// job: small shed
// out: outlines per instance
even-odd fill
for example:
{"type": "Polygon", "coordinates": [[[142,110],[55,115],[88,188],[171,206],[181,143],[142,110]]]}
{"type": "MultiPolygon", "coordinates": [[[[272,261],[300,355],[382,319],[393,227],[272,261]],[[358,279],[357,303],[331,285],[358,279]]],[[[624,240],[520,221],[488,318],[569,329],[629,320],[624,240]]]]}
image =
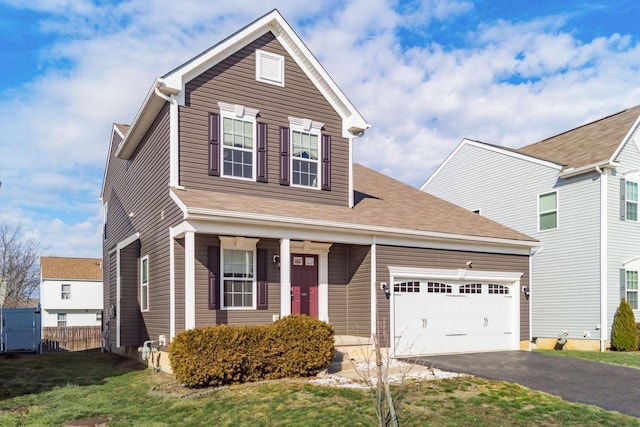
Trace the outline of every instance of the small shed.
{"type": "Polygon", "coordinates": [[[37,307],[27,308],[4,308],[0,309],[0,352],[23,351],[41,353],[41,309],[39,304],[37,307]]]}

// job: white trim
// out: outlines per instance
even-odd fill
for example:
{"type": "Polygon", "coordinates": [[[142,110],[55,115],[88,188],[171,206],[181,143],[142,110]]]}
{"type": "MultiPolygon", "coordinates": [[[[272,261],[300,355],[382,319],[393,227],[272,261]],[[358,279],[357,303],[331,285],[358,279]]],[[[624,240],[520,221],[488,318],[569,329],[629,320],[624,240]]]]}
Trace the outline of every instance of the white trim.
{"type": "Polygon", "coordinates": [[[260,239],[254,238],[250,238],[238,236],[218,236],[220,241],[220,293],[218,296],[220,303],[220,310],[230,311],[245,310],[257,310],[257,244],[260,239]],[[252,306],[228,307],[225,304],[224,292],[225,270],[224,254],[225,250],[240,250],[252,253],[252,306]]]}
{"type": "Polygon", "coordinates": [[[184,237],[185,248],[184,253],[185,258],[184,262],[185,278],[185,330],[189,330],[195,328],[195,290],[196,286],[195,281],[195,233],[192,231],[186,231],[184,237]]]}
{"type": "Polygon", "coordinates": [[[576,168],[571,167],[561,172],[557,177],[565,179],[593,171],[597,172],[604,169],[613,169],[620,165],[614,162],[604,161],[594,163],[576,168]]]}
{"type": "MultiPolygon", "coordinates": [[[[620,143],[612,155],[609,160],[610,163],[614,163],[616,158],[620,153],[625,144],[629,141],[631,137],[640,123],[640,115],[634,122],[634,123],[630,128],[626,135],[625,135],[620,143]]],[[[636,144],[637,149],[640,150],[637,143],[636,144]]]]}
{"type": "Polygon", "coordinates": [[[600,326],[600,352],[605,351],[605,341],[607,337],[608,326],[607,325],[608,311],[607,307],[608,301],[608,226],[608,188],[608,173],[604,169],[600,175],[600,235],[600,326]]]}
{"type": "Polygon", "coordinates": [[[179,171],[179,107],[175,97],[171,96],[170,99],[170,112],[169,116],[170,128],[169,136],[170,138],[169,142],[170,148],[170,169],[169,186],[180,188],[179,171]]]}
{"type": "Polygon", "coordinates": [[[173,231],[173,227],[169,227],[169,236],[170,274],[170,314],[169,312],[170,319],[170,323],[169,342],[172,341],[176,334],[176,284],[175,251],[175,240],[172,235],[173,231]]]}
{"type": "Polygon", "coordinates": [[[370,255],[371,259],[370,264],[371,264],[370,273],[370,300],[371,308],[370,306],[371,314],[371,336],[373,337],[377,332],[377,247],[376,238],[377,237],[373,236],[370,245],[371,251],[370,255]]]}
{"type": "Polygon", "coordinates": [[[140,308],[141,312],[149,312],[149,282],[150,284],[149,275],[150,270],[149,265],[149,256],[148,254],[140,258],[140,308]],[[143,284],[143,278],[144,268],[143,270],[144,261],[146,261],[146,272],[147,280],[146,284],[143,284]],[[143,286],[146,287],[146,301],[143,300],[143,286]]]}
{"type": "Polygon", "coordinates": [[[280,303],[281,309],[280,316],[285,317],[291,315],[291,276],[290,272],[291,264],[290,260],[291,254],[291,242],[290,238],[280,238],[280,282],[281,286],[280,303]]]}
{"type": "Polygon", "coordinates": [[[481,142],[470,140],[465,138],[461,142],[447,158],[440,165],[424,183],[420,188],[423,192],[428,190],[426,188],[429,184],[447,165],[457,154],[466,145],[490,151],[539,165],[549,167],[560,171],[563,166],[553,162],[542,160],[531,156],[481,142]]]}
{"type": "Polygon", "coordinates": [[[281,55],[259,49],[256,49],[255,66],[255,76],[257,81],[282,87],[285,87],[285,57],[281,55]],[[274,79],[264,73],[262,67],[265,59],[270,60],[274,60],[277,65],[279,75],[274,79]]]}
{"type": "MultiPolygon", "coordinates": [[[[328,280],[328,253],[333,243],[327,243],[307,241],[296,241],[290,241],[290,253],[296,253],[314,255],[318,255],[318,315],[319,319],[329,323],[329,303],[328,280]]],[[[289,306],[292,304],[289,300],[289,306]]]]}

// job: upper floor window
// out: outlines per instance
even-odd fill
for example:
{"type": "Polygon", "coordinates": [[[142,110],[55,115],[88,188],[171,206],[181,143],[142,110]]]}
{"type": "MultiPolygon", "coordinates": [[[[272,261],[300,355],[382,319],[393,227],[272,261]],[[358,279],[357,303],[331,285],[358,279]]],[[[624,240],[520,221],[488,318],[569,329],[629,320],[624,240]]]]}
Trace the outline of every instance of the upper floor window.
{"type": "Polygon", "coordinates": [[[71,293],[70,284],[62,284],[61,287],[61,299],[63,300],[67,300],[71,299],[71,293]]]}
{"type": "Polygon", "coordinates": [[[222,276],[221,297],[223,309],[256,309],[256,247],[257,239],[226,237],[221,236],[221,254],[222,276]]]}
{"type": "Polygon", "coordinates": [[[558,228],[558,207],[557,192],[551,192],[539,196],[538,213],[539,211],[539,231],[558,228]]]}
{"type": "Polygon", "coordinates": [[[149,311],[149,259],[148,255],[141,259],[140,270],[140,278],[141,276],[140,285],[140,307],[141,311],[149,311]]]}
{"type": "Polygon", "coordinates": [[[291,185],[315,188],[320,188],[321,152],[320,140],[323,123],[315,122],[308,119],[302,119],[290,117],[291,141],[291,185]]]}
{"type": "Polygon", "coordinates": [[[57,316],[57,326],[60,327],[66,327],[67,325],[67,314],[65,313],[58,313],[57,316]]]}
{"type": "Polygon", "coordinates": [[[638,183],[630,180],[625,180],[625,218],[630,221],[638,221],[638,183]]]}

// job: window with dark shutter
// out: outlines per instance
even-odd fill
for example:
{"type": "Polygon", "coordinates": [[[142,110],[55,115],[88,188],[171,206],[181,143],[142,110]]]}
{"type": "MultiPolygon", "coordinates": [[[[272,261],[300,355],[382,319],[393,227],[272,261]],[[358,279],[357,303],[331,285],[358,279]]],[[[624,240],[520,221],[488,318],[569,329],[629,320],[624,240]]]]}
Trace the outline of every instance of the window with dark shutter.
{"type": "Polygon", "coordinates": [[[267,173],[267,123],[257,123],[257,176],[256,178],[258,182],[268,182],[267,173]]]}
{"type": "Polygon", "coordinates": [[[331,190],[331,136],[323,134],[321,140],[322,161],[321,170],[322,170],[321,177],[321,189],[329,191],[331,190]]]}
{"type": "Polygon", "coordinates": [[[264,310],[268,309],[268,254],[266,249],[257,249],[257,304],[256,308],[259,310],[264,310]]]}
{"type": "Polygon", "coordinates": [[[280,185],[290,185],[290,131],[288,127],[280,127],[280,185]]]}
{"type": "Polygon", "coordinates": [[[209,141],[208,146],[209,168],[208,175],[216,176],[220,176],[219,133],[219,113],[209,113],[209,141]]]}
{"type": "Polygon", "coordinates": [[[208,249],[208,301],[208,306],[210,310],[216,310],[220,308],[220,287],[219,283],[220,269],[220,251],[219,247],[210,247],[208,249]]]}

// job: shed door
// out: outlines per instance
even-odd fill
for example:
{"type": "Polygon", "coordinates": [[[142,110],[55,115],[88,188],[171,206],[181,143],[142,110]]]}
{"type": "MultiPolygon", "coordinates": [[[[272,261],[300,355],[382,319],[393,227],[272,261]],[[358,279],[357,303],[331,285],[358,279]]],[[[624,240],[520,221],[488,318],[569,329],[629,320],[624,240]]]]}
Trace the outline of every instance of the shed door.
{"type": "Polygon", "coordinates": [[[6,352],[13,351],[30,351],[39,352],[41,339],[41,311],[39,306],[36,308],[5,308],[0,310],[1,314],[0,316],[2,324],[2,339],[0,340],[2,344],[2,351],[6,352]]]}
{"type": "Polygon", "coordinates": [[[514,296],[515,286],[495,283],[426,281],[412,280],[396,281],[394,288],[394,308],[393,331],[396,356],[511,350],[517,349],[519,344],[516,328],[514,296]]]}

